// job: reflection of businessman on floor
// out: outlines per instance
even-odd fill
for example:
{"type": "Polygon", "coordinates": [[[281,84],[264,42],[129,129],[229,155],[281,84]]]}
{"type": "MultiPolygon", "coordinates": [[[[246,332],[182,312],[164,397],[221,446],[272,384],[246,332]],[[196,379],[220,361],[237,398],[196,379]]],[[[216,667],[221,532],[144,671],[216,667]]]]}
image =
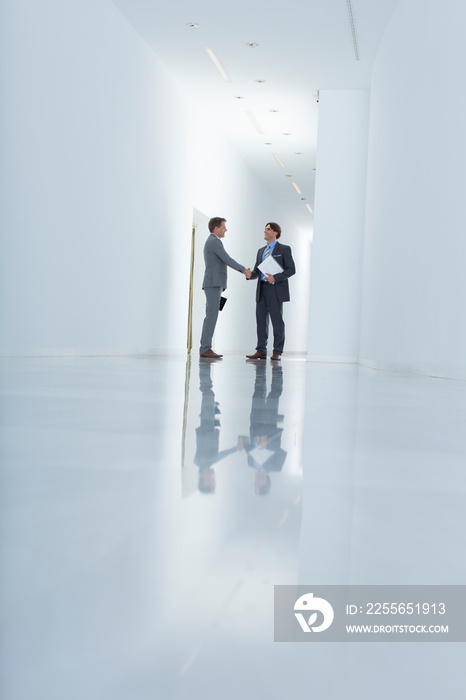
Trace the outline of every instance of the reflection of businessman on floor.
{"type": "Polygon", "coordinates": [[[201,361],[199,366],[200,388],[202,394],[200,418],[200,424],[196,431],[196,452],[193,460],[199,469],[199,478],[198,489],[204,493],[214,493],[216,485],[215,473],[211,466],[238,450],[236,446],[227,450],[219,451],[220,421],[217,417],[220,413],[219,405],[215,400],[211,375],[211,361],[201,361]]]}
{"type": "Polygon", "coordinates": [[[266,495],[270,489],[270,479],[269,472],[282,470],[287,454],[281,447],[281,438],[283,429],[278,427],[278,422],[282,422],[285,416],[278,414],[279,402],[283,387],[283,368],[279,365],[272,367],[272,377],[271,390],[267,396],[267,388],[266,365],[258,362],[255,366],[256,376],[250,416],[250,437],[240,437],[240,442],[248,454],[248,466],[255,468],[255,494],[260,495],[266,495]]]}

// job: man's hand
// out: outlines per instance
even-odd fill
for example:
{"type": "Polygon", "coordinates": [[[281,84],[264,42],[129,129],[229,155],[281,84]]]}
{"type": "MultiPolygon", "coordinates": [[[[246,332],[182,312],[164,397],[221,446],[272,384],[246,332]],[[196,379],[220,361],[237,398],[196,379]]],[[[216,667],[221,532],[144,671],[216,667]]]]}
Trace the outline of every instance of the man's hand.
{"type": "Polygon", "coordinates": [[[246,268],[248,269],[245,269],[244,274],[246,278],[246,279],[250,279],[252,274],[250,268],[246,268]]]}
{"type": "Polygon", "coordinates": [[[273,275],[269,274],[266,274],[266,280],[269,284],[273,284],[275,283],[275,279],[273,275]]]}

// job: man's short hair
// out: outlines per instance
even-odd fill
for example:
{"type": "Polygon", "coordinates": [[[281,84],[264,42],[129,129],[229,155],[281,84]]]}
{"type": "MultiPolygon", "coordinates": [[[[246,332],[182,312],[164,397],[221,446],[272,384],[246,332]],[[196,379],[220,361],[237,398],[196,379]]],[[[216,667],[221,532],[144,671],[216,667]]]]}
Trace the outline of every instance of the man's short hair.
{"type": "Polygon", "coordinates": [[[216,227],[220,227],[223,222],[226,222],[226,219],[221,217],[215,217],[211,218],[208,224],[208,226],[210,233],[213,233],[216,227]]]}
{"type": "Polygon", "coordinates": [[[276,239],[280,238],[281,234],[281,228],[277,223],[273,222],[270,222],[266,224],[266,228],[268,226],[270,226],[271,229],[277,233],[276,239]]]}

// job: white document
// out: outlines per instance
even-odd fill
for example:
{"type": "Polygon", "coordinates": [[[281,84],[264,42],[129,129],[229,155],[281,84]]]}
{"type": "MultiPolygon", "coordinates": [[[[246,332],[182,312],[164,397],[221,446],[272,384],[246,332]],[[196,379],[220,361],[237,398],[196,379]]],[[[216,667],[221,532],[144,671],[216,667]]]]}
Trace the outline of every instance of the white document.
{"type": "Polygon", "coordinates": [[[272,255],[269,255],[258,267],[260,271],[264,274],[269,274],[274,275],[283,272],[283,268],[280,265],[272,255]]]}
{"type": "Polygon", "coordinates": [[[272,451],[265,448],[256,447],[248,453],[261,467],[274,453],[272,451]]]}

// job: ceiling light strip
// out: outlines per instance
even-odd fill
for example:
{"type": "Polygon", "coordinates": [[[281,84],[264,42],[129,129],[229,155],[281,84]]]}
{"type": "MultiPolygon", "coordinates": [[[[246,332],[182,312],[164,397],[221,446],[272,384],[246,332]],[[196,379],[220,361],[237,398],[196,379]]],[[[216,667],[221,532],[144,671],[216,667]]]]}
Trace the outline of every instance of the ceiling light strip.
{"type": "Polygon", "coordinates": [[[302,194],[302,192],[299,188],[297,184],[294,182],[293,181],[292,185],[298,194],[302,194]]]}
{"type": "Polygon", "coordinates": [[[228,75],[217,57],[212,49],[206,47],[206,51],[209,56],[216,67],[220,73],[222,77],[226,82],[230,82],[230,79],[228,75]]]}
{"type": "Polygon", "coordinates": [[[313,211],[313,210],[309,204],[307,204],[305,205],[307,209],[308,209],[311,214],[315,213],[313,211]]]}
{"type": "Polygon", "coordinates": [[[251,111],[246,111],[246,114],[251,122],[253,126],[259,134],[264,134],[264,131],[251,111]]]}
{"type": "Polygon", "coordinates": [[[359,61],[359,52],[356,31],[355,20],[351,0],[347,0],[347,5],[349,20],[351,34],[355,59],[357,61],[359,61]]]}
{"type": "Polygon", "coordinates": [[[277,153],[273,153],[273,157],[274,157],[281,168],[285,168],[285,166],[281,159],[280,158],[277,153]]]}

